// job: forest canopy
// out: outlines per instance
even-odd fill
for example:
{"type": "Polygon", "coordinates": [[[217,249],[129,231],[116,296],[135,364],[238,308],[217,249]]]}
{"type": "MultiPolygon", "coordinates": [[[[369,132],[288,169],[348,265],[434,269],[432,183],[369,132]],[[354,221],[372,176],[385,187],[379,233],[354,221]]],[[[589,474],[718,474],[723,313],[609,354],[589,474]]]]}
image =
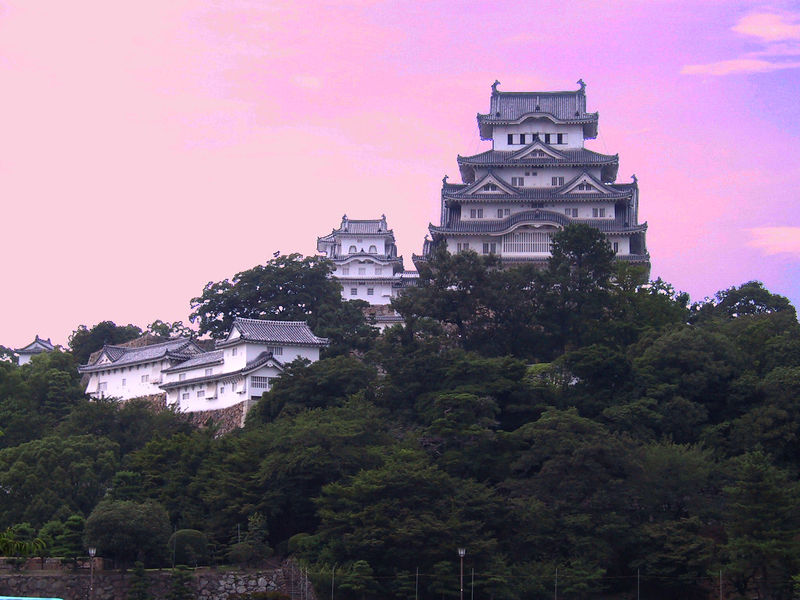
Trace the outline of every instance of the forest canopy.
{"type": "Polygon", "coordinates": [[[459,547],[467,548],[464,565],[477,596],[551,598],[556,570],[563,597],[586,598],[635,592],[638,583],[643,597],[701,599],[717,588],[721,572],[726,596],[790,599],[800,568],[800,487],[800,326],[791,303],[752,280],[694,304],[664,280],[648,281],[637,267],[614,261],[605,239],[590,228],[570,227],[555,237],[553,257],[546,268],[503,267],[494,256],[439,251],[420,268],[420,285],[393,301],[404,322],[378,336],[367,326],[359,306],[344,302],[326,260],[289,255],[207,287],[191,303],[201,331],[217,337],[234,315],[310,320],[316,334],[335,337],[335,347],[316,364],[293,363],[251,411],[245,427],[225,436],[192,426],[181,414],[154,411],[140,401],[88,400],[83,394],[76,368],[91,330],[77,336],[74,351],[42,354],[23,367],[0,361],[0,540],[43,540],[49,552],[71,557],[91,543],[123,565],[145,557],[153,566],[168,562],[167,543],[172,532],[186,530],[203,542],[203,561],[251,562],[275,552],[305,563],[320,589],[328,589],[334,571],[338,598],[408,598],[418,584],[419,597],[458,597],[459,547]]]}

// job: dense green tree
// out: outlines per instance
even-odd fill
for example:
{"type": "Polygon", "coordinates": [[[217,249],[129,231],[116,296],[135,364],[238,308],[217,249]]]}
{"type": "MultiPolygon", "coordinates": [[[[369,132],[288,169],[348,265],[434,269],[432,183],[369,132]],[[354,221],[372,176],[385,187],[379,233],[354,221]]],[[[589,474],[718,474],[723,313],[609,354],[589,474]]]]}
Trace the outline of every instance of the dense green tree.
{"type": "Polygon", "coordinates": [[[336,356],[309,364],[303,361],[298,361],[289,365],[279,378],[275,380],[271,390],[265,394],[261,402],[248,413],[248,423],[252,424],[269,422],[283,412],[294,413],[307,408],[323,408],[340,405],[350,396],[364,390],[376,379],[377,374],[375,369],[356,358],[348,356],[336,356]]]}
{"type": "Polygon", "coordinates": [[[792,598],[791,579],[800,565],[800,548],[797,543],[800,532],[800,511],[796,500],[800,489],[797,482],[791,480],[786,472],[770,464],[768,457],[759,451],[742,456],[732,462],[734,482],[725,489],[724,527],[727,538],[722,549],[725,572],[740,594],[756,593],[759,599],[786,600],[792,598]]]}
{"type": "Polygon", "coordinates": [[[276,257],[264,264],[236,274],[232,279],[208,283],[200,296],[192,299],[190,321],[199,323],[199,334],[209,333],[216,340],[226,335],[236,317],[306,321],[316,335],[331,337],[334,354],[353,347],[360,348],[367,347],[377,331],[366,323],[362,312],[357,309],[365,303],[354,305],[342,300],[340,283],[331,276],[334,264],[321,257],[302,257],[298,253],[276,257]]]}
{"type": "Polygon", "coordinates": [[[786,311],[793,315],[797,313],[787,298],[770,292],[764,288],[762,283],[757,281],[750,281],[738,287],[733,287],[717,292],[713,298],[696,304],[692,307],[694,321],[700,321],[716,317],[727,318],[735,318],[748,315],[768,314],[778,312],[786,311]]]}
{"type": "Polygon", "coordinates": [[[49,520],[75,513],[87,515],[104,495],[112,476],[118,468],[118,446],[108,439],[89,436],[75,436],[69,437],[51,436],[0,451],[0,489],[3,493],[3,500],[0,504],[0,525],[9,525],[22,522],[29,522],[37,528],[49,520]]]}
{"type": "Polygon", "coordinates": [[[198,336],[198,332],[187,326],[181,321],[167,322],[157,319],[148,325],[146,329],[150,333],[157,336],[167,338],[184,337],[194,339],[198,336]]]}
{"type": "Polygon", "coordinates": [[[416,451],[400,449],[389,453],[381,467],[362,470],[348,480],[342,480],[325,486],[318,501],[321,520],[318,536],[324,544],[319,556],[308,557],[325,562],[350,563],[362,559],[369,564],[377,577],[387,577],[396,569],[412,571],[419,565],[435,565],[443,561],[451,562],[456,546],[466,546],[473,557],[478,570],[496,556],[497,541],[494,528],[503,516],[502,504],[489,488],[469,480],[454,478],[429,463],[424,454],[416,451]]]}
{"type": "Polygon", "coordinates": [[[594,227],[581,224],[572,224],[553,235],[551,257],[544,273],[541,321],[551,336],[554,348],[558,350],[587,343],[596,338],[599,324],[610,318],[610,291],[613,272],[613,261],[614,253],[606,237],[594,227]]]}
{"type": "Polygon", "coordinates": [[[172,565],[178,565],[196,566],[207,564],[209,558],[207,537],[200,531],[193,529],[181,529],[174,532],[167,543],[167,547],[171,557],[172,565]]]}
{"type": "Polygon", "coordinates": [[[69,337],[68,344],[77,364],[86,364],[91,354],[106,345],[120,344],[137,338],[142,335],[142,331],[139,327],[129,324],[121,327],[110,321],[103,321],[88,329],[86,325],[80,325],[69,337]]]}
{"type": "Polygon", "coordinates": [[[140,561],[135,561],[129,582],[128,589],[127,600],[153,600],[153,597],[149,590],[150,585],[145,568],[144,563],[140,561]]]}
{"type": "Polygon", "coordinates": [[[193,589],[191,571],[185,566],[182,565],[172,569],[169,588],[166,596],[166,600],[192,600],[197,597],[196,593],[193,589]]]}
{"type": "Polygon", "coordinates": [[[118,566],[126,566],[137,560],[153,566],[163,566],[167,559],[167,545],[171,531],[168,515],[162,506],[154,502],[138,503],[127,501],[104,500],[97,505],[86,520],[85,541],[87,545],[96,547],[99,555],[113,559],[118,566]]]}

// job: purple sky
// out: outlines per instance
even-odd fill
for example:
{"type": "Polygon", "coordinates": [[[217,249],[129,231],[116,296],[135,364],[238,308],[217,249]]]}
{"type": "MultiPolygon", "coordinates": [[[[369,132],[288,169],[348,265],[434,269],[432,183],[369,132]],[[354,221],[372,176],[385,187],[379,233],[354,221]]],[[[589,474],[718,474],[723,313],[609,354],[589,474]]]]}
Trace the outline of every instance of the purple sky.
{"type": "Polygon", "coordinates": [[[276,251],[314,253],[316,237],[328,233],[346,212],[352,219],[387,215],[409,269],[431,221],[437,222],[442,175],[458,180],[457,156],[484,151],[474,115],[487,110],[491,83],[498,78],[504,91],[575,89],[578,77],[587,81],[588,110],[600,112],[600,135],[587,146],[602,153],[620,153],[619,181],[639,176],[641,218],[648,221],[653,271],[696,299],[755,278],[800,303],[800,161],[795,157],[800,128],[797,95],[800,85],[800,6],[795,2],[682,1],[390,2],[200,1],[0,0],[0,180],[3,310],[0,314],[0,344],[20,347],[39,334],[63,345],[74,328],[108,319],[143,326],[156,319],[188,321],[189,302],[204,286],[265,261],[276,251]]]}

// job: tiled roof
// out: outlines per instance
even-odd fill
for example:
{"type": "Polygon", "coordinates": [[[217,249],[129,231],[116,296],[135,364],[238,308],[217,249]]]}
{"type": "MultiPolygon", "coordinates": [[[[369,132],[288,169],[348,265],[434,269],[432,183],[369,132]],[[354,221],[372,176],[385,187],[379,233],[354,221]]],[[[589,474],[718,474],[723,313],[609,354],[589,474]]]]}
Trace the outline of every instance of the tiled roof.
{"type": "Polygon", "coordinates": [[[217,346],[222,346],[237,343],[241,340],[254,342],[311,346],[323,346],[328,344],[328,339],[315,336],[306,323],[302,321],[283,321],[236,318],[232,326],[239,331],[241,338],[237,338],[228,342],[220,342],[217,346]]]}
{"type": "Polygon", "coordinates": [[[79,372],[87,372],[96,371],[144,362],[151,362],[165,358],[186,359],[201,351],[189,338],[178,338],[166,342],[140,347],[105,346],[98,359],[104,354],[108,355],[112,362],[103,364],[92,363],[79,367],[79,372]]]}
{"type": "Polygon", "coordinates": [[[336,234],[344,233],[374,235],[380,235],[384,234],[393,236],[393,231],[388,228],[385,214],[379,219],[357,220],[350,219],[344,214],[339,229],[333,229],[331,233],[318,239],[321,241],[333,241],[336,234]]]}
{"type": "Polygon", "coordinates": [[[572,122],[579,121],[589,121],[597,119],[597,113],[586,113],[586,98],[582,89],[576,91],[542,92],[497,92],[492,94],[490,104],[490,112],[484,115],[479,113],[479,121],[512,121],[530,113],[544,113],[549,114],[559,120],[572,122]]]}
{"type": "Polygon", "coordinates": [[[516,225],[528,222],[547,222],[565,226],[571,223],[582,223],[590,225],[603,232],[618,232],[623,233],[643,231],[647,228],[646,224],[630,226],[613,219],[573,219],[561,213],[542,209],[535,209],[516,213],[504,219],[480,221],[465,221],[457,220],[446,226],[436,226],[430,225],[429,229],[432,234],[438,234],[459,233],[463,234],[478,233],[503,233],[509,231],[516,225]]]}
{"type": "Polygon", "coordinates": [[[460,190],[447,193],[443,192],[443,197],[457,199],[469,199],[473,201],[500,201],[505,202],[537,200],[578,201],[618,200],[631,197],[633,190],[629,187],[622,187],[614,185],[606,186],[616,190],[609,194],[594,193],[564,194],[560,193],[569,183],[558,187],[516,188],[519,194],[514,196],[489,192],[468,194],[463,193],[464,185],[460,190]]]}
{"type": "Polygon", "coordinates": [[[54,350],[54,346],[49,338],[46,340],[40,337],[36,334],[34,341],[24,347],[19,349],[15,349],[16,353],[33,354],[37,354],[43,352],[54,350]]]}
{"type": "Polygon", "coordinates": [[[510,165],[551,165],[555,164],[566,165],[589,165],[615,163],[619,161],[618,155],[605,155],[581,147],[581,149],[559,150],[560,154],[564,155],[565,159],[560,159],[547,156],[543,157],[529,156],[522,158],[513,158],[519,151],[506,151],[490,150],[471,156],[457,156],[458,164],[482,166],[510,165]]]}
{"type": "Polygon", "coordinates": [[[165,369],[162,371],[168,373],[200,367],[211,364],[223,362],[224,355],[224,351],[219,350],[208,352],[202,352],[177,365],[165,369]]]}
{"type": "Polygon", "coordinates": [[[266,351],[261,353],[254,359],[246,364],[242,369],[187,379],[180,381],[174,381],[163,384],[159,387],[165,390],[172,389],[189,385],[233,378],[247,374],[261,367],[271,360],[276,365],[279,370],[283,371],[283,363],[274,358],[271,352],[266,351]]]}

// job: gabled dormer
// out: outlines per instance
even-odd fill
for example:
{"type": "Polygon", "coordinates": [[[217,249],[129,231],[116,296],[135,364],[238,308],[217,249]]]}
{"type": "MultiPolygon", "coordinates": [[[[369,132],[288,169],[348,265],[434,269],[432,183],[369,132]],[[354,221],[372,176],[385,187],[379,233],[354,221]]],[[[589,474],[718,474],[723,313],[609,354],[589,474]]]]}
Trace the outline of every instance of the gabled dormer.
{"type": "Polygon", "coordinates": [[[566,155],[541,141],[537,139],[531,144],[525,147],[511,155],[511,160],[540,159],[567,160],[566,155]]]}
{"type": "Polygon", "coordinates": [[[613,194],[614,190],[610,189],[598,179],[592,176],[589,172],[585,171],[563,186],[558,193],[562,195],[600,194],[605,195],[613,194]]]}
{"type": "Polygon", "coordinates": [[[520,192],[514,187],[508,184],[493,171],[489,170],[487,174],[473,184],[463,189],[458,195],[476,195],[519,196],[520,192]]]}

